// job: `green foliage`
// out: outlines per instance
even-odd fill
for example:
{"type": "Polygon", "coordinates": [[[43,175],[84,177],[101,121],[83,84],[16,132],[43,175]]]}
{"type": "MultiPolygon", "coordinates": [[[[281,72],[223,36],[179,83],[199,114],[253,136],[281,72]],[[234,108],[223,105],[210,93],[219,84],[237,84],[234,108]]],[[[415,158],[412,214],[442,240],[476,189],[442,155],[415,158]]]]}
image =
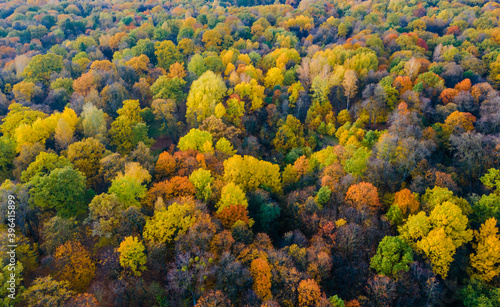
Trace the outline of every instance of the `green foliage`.
{"type": "Polygon", "coordinates": [[[496,307],[500,306],[500,288],[491,287],[479,280],[475,279],[471,279],[468,285],[460,290],[460,297],[463,302],[464,306],[479,307],[496,307]]]}
{"type": "Polygon", "coordinates": [[[221,152],[230,156],[234,155],[236,152],[236,150],[234,150],[232,145],[224,136],[217,141],[215,148],[216,150],[221,152]]]}
{"type": "Polygon", "coordinates": [[[186,105],[187,106],[186,117],[187,121],[193,126],[197,123],[201,123],[206,118],[214,114],[216,106],[226,94],[226,85],[220,76],[216,75],[211,71],[206,71],[195,81],[193,82],[188,95],[186,105]]]}
{"type": "Polygon", "coordinates": [[[331,191],[329,187],[328,186],[324,186],[319,189],[317,196],[317,202],[321,205],[323,205],[327,203],[330,199],[331,191]]]}
{"type": "Polygon", "coordinates": [[[159,66],[167,70],[168,70],[170,66],[176,62],[182,62],[182,56],[172,41],[167,40],[165,41],[155,43],[155,50],[156,48],[155,54],[157,58],[159,66]]]}
{"type": "Polygon", "coordinates": [[[372,258],[370,263],[371,267],[376,270],[378,274],[389,276],[396,276],[401,271],[409,271],[409,266],[413,261],[413,253],[411,248],[403,240],[398,237],[385,236],[379,244],[376,254],[372,258]]]}
{"type": "Polygon", "coordinates": [[[183,137],[179,141],[178,147],[182,150],[186,150],[191,149],[196,150],[200,152],[213,152],[213,145],[212,135],[208,132],[193,128],[183,137]]]}
{"type": "Polygon", "coordinates": [[[211,197],[212,193],[211,184],[214,179],[213,179],[209,170],[201,169],[193,171],[189,178],[189,180],[195,187],[197,191],[196,194],[198,199],[206,201],[211,197]]]}
{"type": "Polygon", "coordinates": [[[328,298],[328,300],[331,304],[334,307],[345,307],[344,301],[337,295],[336,295],[328,298]]]}
{"type": "Polygon", "coordinates": [[[119,176],[113,180],[111,186],[107,192],[111,194],[115,194],[120,202],[124,204],[125,208],[132,206],[139,208],[142,206],[140,202],[146,195],[147,188],[142,185],[140,181],[135,178],[128,176],[119,176]]]}
{"type": "Polygon", "coordinates": [[[49,210],[55,210],[60,217],[74,217],[85,213],[86,209],[85,203],[86,191],[86,177],[79,171],[75,170],[69,166],[55,169],[47,175],[42,176],[36,175],[28,182],[31,186],[30,193],[30,202],[31,206],[49,210]]]}
{"type": "Polygon", "coordinates": [[[24,70],[23,74],[26,81],[41,82],[48,84],[50,77],[52,72],[59,73],[63,68],[63,60],[62,56],[50,53],[43,55],[37,55],[33,57],[28,65],[24,70]]]}
{"type": "Polygon", "coordinates": [[[13,161],[16,155],[16,143],[11,139],[3,135],[0,139],[0,180],[4,179],[9,173],[12,168],[13,170],[13,161]]]}

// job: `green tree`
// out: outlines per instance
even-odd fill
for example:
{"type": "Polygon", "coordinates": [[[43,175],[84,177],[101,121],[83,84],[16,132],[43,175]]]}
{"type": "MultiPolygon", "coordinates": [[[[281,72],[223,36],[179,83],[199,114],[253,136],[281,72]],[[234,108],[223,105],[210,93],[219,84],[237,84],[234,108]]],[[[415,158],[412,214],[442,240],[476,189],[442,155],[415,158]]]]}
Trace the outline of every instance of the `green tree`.
{"type": "Polygon", "coordinates": [[[371,260],[371,268],[375,269],[378,274],[388,276],[396,276],[399,271],[409,271],[409,266],[413,261],[413,253],[411,248],[399,237],[385,236],[379,244],[376,255],[373,256],[371,260]]]}
{"type": "Polygon", "coordinates": [[[196,150],[200,152],[213,152],[213,142],[212,135],[208,132],[193,128],[183,137],[179,141],[178,148],[183,151],[190,149],[196,150]]]}
{"type": "Polygon", "coordinates": [[[200,169],[193,171],[189,177],[189,181],[195,186],[197,192],[196,193],[198,199],[206,201],[210,198],[212,194],[211,185],[214,179],[212,178],[210,170],[200,169]]]}
{"type": "Polygon", "coordinates": [[[200,54],[196,54],[191,57],[190,63],[189,61],[188,66],[188,71],[194,74],[199,77],[200,76],[207,71],[207,68],[205,64],[205,60],[203,58],[200,54]]]}
{"type": "Polygon", "coordinates": [[[158,66],[168,70],[170,66],[176,62],[182,62],[182,55],[178,50],[173,42],[169,40],[164,41],[155,43],[155,50],[156,48],[155,54],[158,62],[158,66]]]}
{"type": "Polygon", "coordinates": [[[0,179],[2,181],[8,177],[10,172],[13,168],[13,162],[16,155],[16,143],[11,139],[6,136],[2,136],[0,139],[0,179]]]}
{"type": "Polygon", "coordinates": [[[68,166],[52,170],[49,175],[33,177],[29,182],[31,186],[30,193],[30,202],[31,206],[38,207],[44,209],[55,210],[59,216],[64,217],[76,216],[85,213],[86,208],[85,204],[86,188],[86,178],[81,172],[71,167],[68,166]]]}
{"type": "Polygon", "coordinates": [[[186,105],[187,106],[186,117],[187,121],[193,126],[204,121],[204,119],[215,114],[215,107],[222,99],[226,94],[226,86],[222,78],[211,71],[205,71],[197,80],[193,82],[188,95],[186,105]]]}
{"type": "Polygon", "coordinates": [[[127,100],[123,102],[123,107],[117,111],[119,115],[113,123],[112,123],[110,131],[111,139],[111,144],[117,147],[117,149],[120,153],[125,154],[129,153],[141,141],[148,145],[153,141],[147,137],[147,131],[148,127],[144,125],[142,117],[140,115],[140,111],[141,111],[138,100],[127,100]]]}
{"type": "Polygon", "coordinates": [[[151,85],[150,89],[152,94],[155,99],[171,99],[178,103],[185,99],[184,88],[186,81],[178,77],[173,77],[173,78],[166,76],[161,76],[151,85]]]}
{"type": "Polygon", "coordinates": [[[71,162],[67,158],[63,156],[59,156],[53,153],[41,152],[36,158],[34,162],[32,162],[26,170],[21,173],[21,179],[23,182],[27,182],[35,176],[44,176],[50,174],[50,172],[58,168],[68,167],[72,166],[71,162]]]}
{"type": "Polygon", "coordinates": [[[101,141],[101,142],[105,140],[105,138],[107,131],[105,116],[105,112],[99,109],[92,104],[88,103],[84,105],[82,114],[81,115],[83,119],[82,124],[85,137],[93,137],[101,141]]]}
{"type": "Polygon", "coordinates": [[[139,180],[130,176],[119,176],[113,180],[108,192],[116,195],[119,201],[124,204],[126,208],[133,206],[140,208],[141,204],[140,202],[146,195],[147,190],[145,186],[143,186],[139,180]]]}
{"type": "Polygon", "coordinates": [[[48,85],[50,78],[52,72],[58,73],[62,71],[63,67],[63,60],[62,56],[51,53],[46,53],[48,54],[34,56],[24,70],[23,74],[26,81],[41,82],[48,85]]]}

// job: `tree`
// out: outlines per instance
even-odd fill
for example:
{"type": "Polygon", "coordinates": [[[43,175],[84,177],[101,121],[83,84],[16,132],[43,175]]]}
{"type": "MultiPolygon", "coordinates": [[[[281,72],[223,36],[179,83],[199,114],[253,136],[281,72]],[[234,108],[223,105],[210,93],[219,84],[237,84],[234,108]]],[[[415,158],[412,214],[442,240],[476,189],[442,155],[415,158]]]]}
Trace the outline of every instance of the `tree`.
{"type": "Polygon", "coordinates": [[[370,264],[371,268],[375,269],[379,275],[392,276],[396,276],[400,271],[404,271],[408,272],[409,266],[413,261],[413,253],[411,248],[401,239],[399,237],[385,236],[379,244],[377,249],[377,253],[372,258],[370,264]]]}
{"type": "Polygon", "coordinates": [[[153,95],[154,99],[170,99],[179,104],[185,97],[184,90],[186,82],[185,80],[177,76],[161,76],[151,85],[150,90],[153,95]]]}
{"type": "Polygon", "coordinates": [[[349,106],[350,98],[356,95],[357,89],[358,88],[356,84],[358,80],[355,71],[351,70],[347,70],[344,75],[344,80],[342,81],[342,85],[344,89],[346,97],[347,97],[347,109],[349,109],[349,106]]]}
{"type": "Polygon", "coordinates": [[[137,237],[128,236],[121,242],[119,248],[116,250],[120,253],[119,260],[121,266],[132,271],[133,275],[137,276],[141,276],[142,272],[146,269],[147,258],[144,252],[145,248],[143,244],[139,241],[137,237]]]}
{"type": "Polygon", "coordinates": [[[299,283],[297,290],[298,294],[298,306],[303,307],[316,306],[321,296],[321,291],[315,280],[311,279],[303,280],[299,283]]]}
{"type": "Polygon", "coordinates": [[[77,232],[77,223],[74,218],[62,218],[58,216],[55,216],[43,224],[43,227],[41,232],[41,236],[44,242],[41,246],[42,250],[48,254],[52,254],[55,252],[56,248],[77,237],[76,230],[77,232]]]}
{"type": "Polygon", "coordinates": [[[428,218],[423,210],[416,215],[410,215],[404,225],[398,227],[400,237],[406,241],[412,248],[424,254],[430,259],[434,272],[446,278],[451,263],[458,247],[472,240],[472,230],[467,229],[468,221],[467,217],[463,214],[461,209],[456,205],[448,201],[446,201],[434,207],[428,218]]]}
{"type": "Polygon", "coordinates": [[[234,155],[236,152],[237,151],[233,149],[233,146],[230,141],[225,138],[226,137],[221,137],[216,143],[215,149],[218,151],[230,156],[234,155]]]}
{"type": "Polygon", "coordinates": [[[86,209],[85,203],[86,189],[86,178],[81,172],[70,167],[65,167],[52,170],[49,175],[41,176],[34,176],[30,181],[31,186],[30,193],[30,205],[44,209],[53,209],[62,217],[66,217],[77,216],[84,213],[86,209]]]}
{"type": "Polygon", "coordinates": [[[406,189],[402,189],[401,191],[395,193],[394,198],[394,205],[398,206],[404,216],[406,216],[409,214],[415,214],[418,212],[419,208],[419,203],[418,201],[410,190],[406,189]]]}
{"type": "Polygon", "coordinates": [[[500,236],[498,232],[497,221],[495,218],[490,218],[483,224],[481,226],[480,230],[474,232],[476,238],[476,242],[474,245],[475,253],[471,253],[470,259],[471,265],[475,270],[481,279],[486,282],[490,282],[495,277],[500,274],[500,236]]]}
{"type": "Polygon", "coordinates": [[[207,71],[207,66],[206,68],[205,62],[203,58],[200,54],[196,54],[191,57],[190,63],[189,61],[188,66],[188,71],[194,74],[199,77],[200,76],[207,71]]]}
{"type": "Polygon", "coordinates": [[[52,53],[46,53],[48,54],[34,56],[24,70],[23,74],[27,81],[42,82],[47,85],[49,81],[51,73],[55,72],[58,73],[63,69],[63,57],[52,53]]]}
{"type": "Polygon", "coordinates": [[[14,141],[6,136],[2,136],[0,139],[0,180],[6,179],[5,176],[8,176],[9,172],[13,169],[13,162],[16,155],[16,145],[14,141]]]}
{"type": "Polygon", "coordinates": [[[38,111],[33,110],[30,108],[22,105],[18,103],[13,103],[9,105],[9,112],[7,116],[2,120],[3,122],[0,129],[5,136],[14,137],[16,128],[24,124],[29,125],[33,123],[38,119],[42,119],[48,116],[45,113],[38,111]]]}
{"type": "Polygon", "coordinates": [[[227,207],[231,205],[240,205],[244,207],[248,207],[248,202],[245,194],[241,188],[237,185],[232,182],[230,182],[222,188],[221,196],[220,200],[217,205],[218,211],[219,212],[227,207]]]}
{"type": "Polygon", "coordinates": [[[111,144],[117,147],[117,150],[122,153],[129,153],[141,141],[146,144],[149,144],[153,141],[147,137],[147,126],[144,124],[140,114],[141,109],[138,100],[127,100],[123,102],[123,107],[117,111],[119,115],[113,123],[112,123],[110,131],[111,139],[111,144]]]}
{"type": "Polygon", "coordinates": [[[417,242],[417,248],[423,252],[430,260],[433,266],[433,270],[435,274],[439,274],[446,279],[449,268],[449,266],[453,260],[453,256],[456,252],[456,248],[453,244],[453,241],[446,234],[443,228],[438,228],[430,231],[421,241],[417,242]]]}
{"type": "Polygon", "coordinates": [[[209,132],[200,130],[195,128],[193,128],[184,136],[179,140],[178,146],[180,150],[184,151],[189,149],[196,150],[200,152],[213,152],[213,143],[212,136],[209,132]]]}
{"type": "Polygon", "coordinates": [[[156,48],[155,54],[158,61],[158,65],[166,70],[173,64],[176,62],[182,62],[182,56],[178,50],[173,42],[169,40],[163,40],[165,41],[155,43],[155,50],[156,48]]]}
{"type": "Polygon", "coordinates": [[[185,233],[195,221],[196,219],[194,215],[195,211],[194,204],[187,202],[182,204],[174,203],[165,210],[155,212],[154,216],[146,222],[143,235],[145,240],[160,243],[171,243],[180,235],[185,233]]]}
{"type": "Polygon", "coordinates": [[[366,205],[370,210],[375,211],[379,210],[381,207],[378,196],[377,188],[370,183],[363,182],[350,186],[347,192],[346,197],[346,201],[352,203],[360,211],[366,205]]]}
{"type": "Polygon", "coordinates": [[[253,224],[253,220],[249,218],[248,214],[248,210],[246,206],[238,204],[234,205],[230,205],[222,207],[217,210],[216,216],[221,222],[223,226],[229,229],[238,221],[240,221],[250,226],[254,225],[253,224]]]}
{"type": "Polygon", "coordinates": [[[269,188],[274,192],[281,192],[281,183],[279,166],[266,161],[262,161],[250,156],[243,156],[235,155],[224,161],[224,180],[228,182],[232,182],[238,185],[245,191],[256,189],[260,187],[265,187],[269,188]]]}
{"type": "Polygon", "coordinates": [[[418,75],[421,64],[417,59],[412,57],[409,61],[405,63],[404,68],[404,69],[406,73],[410,78],[412,80],[416,79],[416,78],[418,75]]]}
{"type": "Polygon", "coordinates": [[[88,185],[97,188],[100,183],[98,177],[100,166],[100,160],[104,157],[105,149],[104,145],[98,140],[94,138],[86,138],[81,141],[72,144],[68,147],[67,156],[70,162],[80,171],[86,176],[88,185]]]}
{"type": "Polygon", "coordinates": [[[118,198],[115,194],[107,194],[103,193],[94,197],[89,205],[89,215],[85,222],[90,224],[92,229],[92,235],[102,237],[111,238],[116,231],[121,220],[121,214],[126,208],[122,202],[118,198]]]}
{"type": "Polygon", "coordinates": [[[82,114],[81,115],[83,118],[82,124],[85,137],[94,137],[102,141],[104,140],[107,131],[105,117],[105,113],[100,109],[99,109],[92,104],[88,103],[84,105],[82,114]]]}
{"type": "Polygon", "coordinates": [[[75,293],[70,290],[70,286],[69,282],[65,281],[58,282],[48,275],[47,277],[39,278],[35,279],[31,286],[23,293],[24,303],[29,307],[36,307],[55,306],[62,307],[64,303],[75,293]]]}
{"type": "Polygon", "coordinates": [[[211,185],[214,179],[213,179],[209,170],[202,169],[195,170],[190,176],[189,180],[195,187],[197,191],[196,194],[198,199],[206,201],[210,198],[212,194],[211,185]]]}
{"type": "Polygon", "coordinates": [[[288,115],[285,124],[280,127],[273,141],[273,145],[279,150],[284,153],[285,153],[294,148],[298,148],[303,146],[305,142],[304,137],[303,126],[301,122],[296,118],[292,115],[288,115]]]}
{"type": "Polygon", "coordinates": [[[260,258],[255,258],[251,263],[251,271],[254,282],[253,284],[253,288],[258,297],[263,301],[267,300],[272,299],[271,288],[271,269],[266,259],[260,258]]]}
{"type": "Polygon", "coordinates": [[[159,179],[166,178],[171,176],[175,173],[176,169],[176,161],[174,157],[169,153],[165,151],[159,155],[155,168],[156,178],[159,179]]]}
{"type": "Polygon", "coordinates": [[[218,50],[218,48],[222,42],[222,36],[218,31],[214,30],[208,30],[203,33],[202,40],[205,44],[205,48],[208,50],[212,47],[216,49],[214,50],[218,50]]]}
{"type": "Polygon", "coordinates": [[[83,292],[88,286],[94,277],[96,265],[92,262],[90,253],[84,248],[80,242],[68,241],[57,248],[54,255],[56,263],[56,272],[55,277],[60,280],[68,280],[72,286],[72,288],[79,292],[83,292]]]}
{"type": "Polygon", "coordinates": [[[275,86],[279,85],[283,85],[284,76],[283,75],[281,69],[280,69],[276,67],[272,68],[268,71],[264,80],[264,84],[265,84],[267,88],[273,89],[275,86]]]}
{"type": "Polygon", "coordinates": [[[186,104],[187,108],[186,113],[186,118],[193,127],[197,123],[201,123],[206,118],[214,114],[216,106],[226,94],[226,85],[220,76],[216,75],[211,71],[205,71],[197,80],[193,82],[189,92],[186,104]]]}
{"type": "Polygon", "coordinates": [[[114,194],[118,197],[119,201],[123,203],[126,208],[134,206],[140,209],[141,205],[140,201],[147,195],[147,191],[146,187],[141,184],[141,181],[136,179],[129,175],[118,175],[112,182],[111,186],[108,190],[108,192],[114,194]]]}
{"type": "Polygon", "coordinates": [[[196,307],[209,307],[213,306],[222,307],[228,307],[232,306],[231,302],[224,293],[218,290],[214,291],[215,290],[210,290],[201,297],[200,298],[197,302],[195,306],[196,307]]]}

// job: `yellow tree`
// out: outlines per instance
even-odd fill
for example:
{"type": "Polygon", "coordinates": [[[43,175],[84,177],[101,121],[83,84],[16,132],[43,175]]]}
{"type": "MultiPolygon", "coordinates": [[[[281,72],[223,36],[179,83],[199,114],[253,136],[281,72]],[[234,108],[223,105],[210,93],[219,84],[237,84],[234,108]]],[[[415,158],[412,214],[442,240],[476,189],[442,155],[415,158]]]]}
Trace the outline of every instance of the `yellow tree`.
{"type": "Polygon", "coordinates": [[[427,236],[417,243],[417,248],[421,251],[428,257],[431,262],[434,273],[441,275],[441,276],[446,279],[449,268],[449,266],[453,260],[453,256],[456,252],[456,248],[454,245],[452,240],[446,234],[443,228],[434,229],[429,232],[427,236]]]}
{"type": "Polygon", "coordinates": [[[494,218],[490,218],[482,225],[479,231],[475,231],[476,243],[474,246],[475,252],[470,257],[471,265],[475,270],[481,279],[488,283],[500,273],[500,237],[498,228],[496,226],[498,221],[494,218]]]}
{"type": "Polygon", "coordinates": [[[127,269],[130,269],[135,276],[140,276],[141,274],[146,268],[145,263],[146,265],[147,258],[144,252],[145,248],[143,244],[135,237],[129,236],[124,239],[117,250],[120,254],[119,259],[121,266],[127,269]]]}
{"type": "Polygon", "coordinates": [[[444,202],[437,205],[428,216],[422,211],[415,215],[410,215],[406,223],[398,228],[401,238],[405,240],[412,248],[426,255],[431,262],[434,272],[446,278],[451,263],[457,248],[468,242],[472,239],[472,231],[467,228],[468,220],[459,207],[451,202],[444,202]]]}
{"type": "Polygon", "coordinates": [[[186,232],[196,220],[194,216],[195,208],[193,203],[184,203],[182,204],[174,203],[169,206],[167,210],[156,211],[153,217],[146,222],[143,233],[145,240],[160,243],[172,243],[177,236],[186,232]]]}
{"type": "Polygon", "coordinates": [[[245,156],[235,155],[224,161],[224,180],[227,182],[232,182],[240,186],[245,191],[256,189],[260,187],[268,187],[274,192],[281,192],[281,183],[279,166],[266,161],[262,161],[250,156],[245,156]]]}
{"type": "Polygon", "coordinates": [[[282,85],[284,78],[284,77],[280,68],[274,67],[269,70],[264,80],[264,82],[267,88],[273,89],[276,85],[282,85]]]}

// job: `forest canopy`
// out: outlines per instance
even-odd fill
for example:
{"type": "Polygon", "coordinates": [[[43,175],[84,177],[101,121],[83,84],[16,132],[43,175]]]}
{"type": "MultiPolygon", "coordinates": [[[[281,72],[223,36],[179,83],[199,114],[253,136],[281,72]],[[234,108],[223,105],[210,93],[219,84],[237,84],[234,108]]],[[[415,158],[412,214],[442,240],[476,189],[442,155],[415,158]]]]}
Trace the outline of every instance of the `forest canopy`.
{"type": "Polygon", "coordinates": [[[340,0],[191,0],[151,1],[16,0],[0,2],[0,276],[0,306],[332,306],[500,306],[500,3],[481,0],[384,0],[362,1],[340,0]],[[15,258],[9,254],[8,244],[15,244],[15,258]],[[14,270],[16,281],[7,282],[14,270]]]}

